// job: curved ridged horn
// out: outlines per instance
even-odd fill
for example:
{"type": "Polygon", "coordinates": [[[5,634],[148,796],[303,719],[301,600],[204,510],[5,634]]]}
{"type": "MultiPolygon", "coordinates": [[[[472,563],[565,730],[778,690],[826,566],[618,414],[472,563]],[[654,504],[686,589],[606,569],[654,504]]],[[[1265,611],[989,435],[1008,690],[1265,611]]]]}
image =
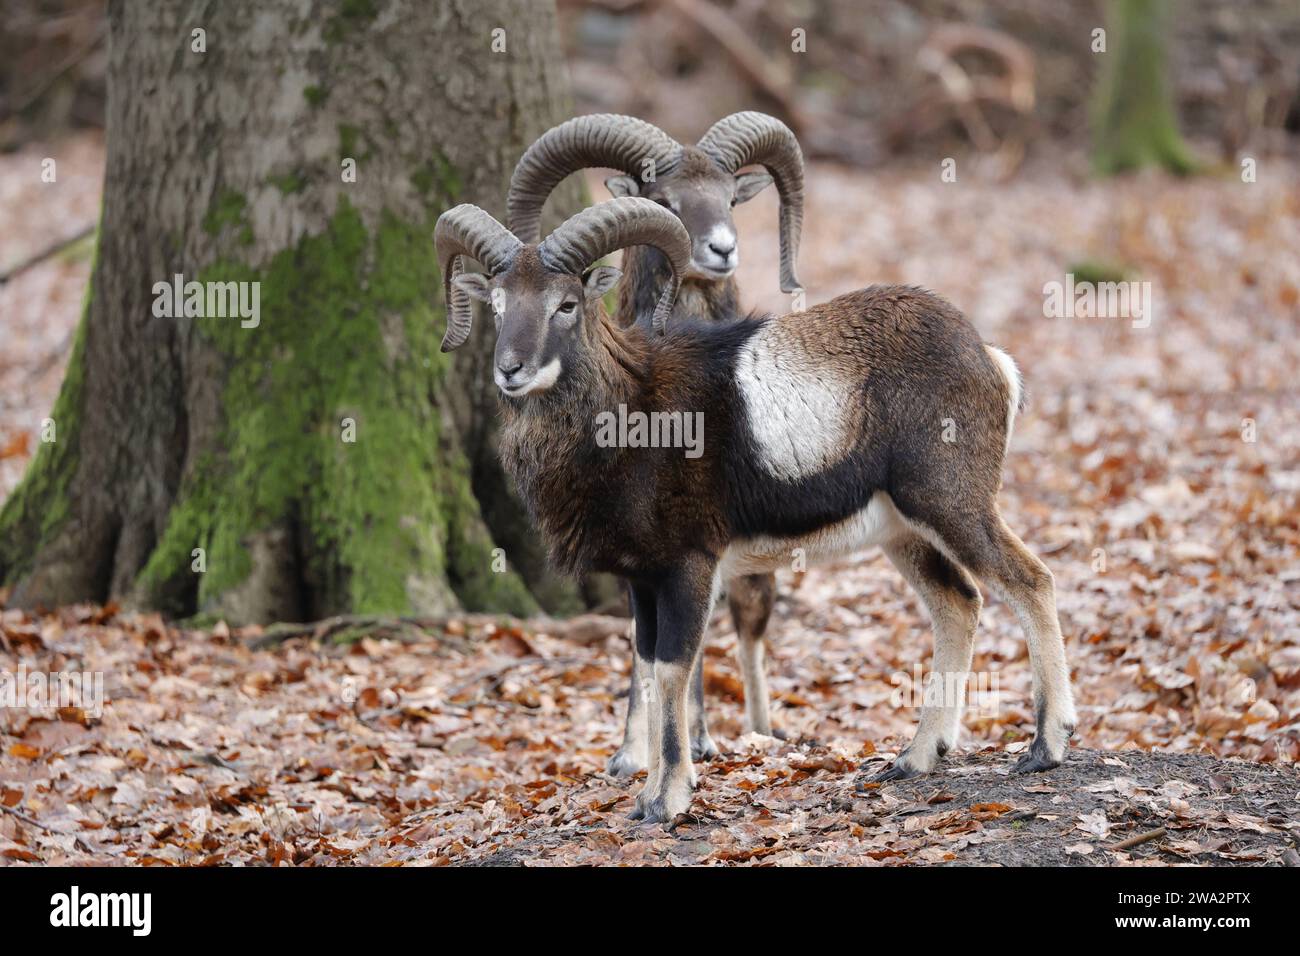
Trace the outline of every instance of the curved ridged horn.
{"type": "Polygon", "coordinates": [[[553,270],[580,275],[592,264],[608,253],[630,246],[646,245],[657,248],[668,259],[673,275],[670,286],[662,293],[653,318],[653,331],[662,335],[691,257],[691,240],[685,227],[676,216],[653,201],[638,197],[620,197],[589,207],[561,224],[537,249],[543,264],[553,270]]]}
{"type": "Polygon", "coordinates": [[[671,169],[680,157],[682,146],[656,126],[633,117],[614,114],[593,114],[574,118],[547,131],[526,150],[513,172],[507,199],[507,222],[513,232],[526,243],[538,243],[541,237],[540,219],[543,205],[553,189],[569,174],[584,168],[610,167],[638,177],[646,172],[646,160],[654,161],[653,174],[657,176],[671,169]]]}
{"type": "Polygon", "coordinates": [[[441,345],[441,352],[447,352],[462,346],[470,334],[472,324],[472,305],[468,295],[453,285],[453,279],[463,271],[461,256],[477,260],[494,275],[506,268],[522,246],[521,242],[490,214],[471,204],[461,204],[443,213],[437,221],[434,233],[436,252],[443,276],[447,307],[447,329],[441,345]]]}
{"type": "Polygon", "coordinates": [[[795,272],[803,213],[803,159],[800,147],[792,131],[778,119],[760,112],[744,111],[722,118],[708,130],[697,146],[725,170],[733,174],[745,165],[763,165],[774,178],[780,198],[780,282],[783,292],[796,292],[801,286],[795,272]]]}

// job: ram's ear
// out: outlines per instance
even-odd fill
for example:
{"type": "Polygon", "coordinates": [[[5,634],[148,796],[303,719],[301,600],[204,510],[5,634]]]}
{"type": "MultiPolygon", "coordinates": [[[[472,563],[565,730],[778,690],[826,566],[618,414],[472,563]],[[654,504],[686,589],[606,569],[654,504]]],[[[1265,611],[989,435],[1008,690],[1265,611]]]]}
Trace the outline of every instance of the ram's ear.
{"type": "Polygon", "coordinates": [[[452,284],[460,291],[481,302],[491,303],[491,290],[490,281],[487,276],[479,273],[470,273],[466,272],[458,275],[452,280],[452,284]]]}
{"type": "Polygon", "coordinates": [[[640,195],[639,183],[634,177],[626,175],[619,175],[606,178],[605,185],[613,197],[636,197],[640,195]]]}
{"type": "Polygon", "coordinates": [[[583,277],[584,291],[585,298],[590,301],[599,299],[615,285],[622,276],[622,272],[617,268],[609,266],[597,266],[588,271],[583,277]]]}
{"type": "Polygon", "coordinates": [[[774,181],[772,176],[765,172],[750,172],[737,175],[734,197],[734,203],[738,205],[751,199],[774,181]]]}

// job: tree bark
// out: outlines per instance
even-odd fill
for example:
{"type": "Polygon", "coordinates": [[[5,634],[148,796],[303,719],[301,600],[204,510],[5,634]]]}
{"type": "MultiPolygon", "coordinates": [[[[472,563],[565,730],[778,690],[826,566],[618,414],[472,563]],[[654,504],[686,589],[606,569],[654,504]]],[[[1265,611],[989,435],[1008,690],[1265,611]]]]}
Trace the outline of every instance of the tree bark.
{"type": "MultiPolygon", "coordinates": [[[[531,139],[568,114],[567,91],[552,4],[523,0],[349,0],[114,3],[111,7],[106,187],[95,269],[68,373],[54,411],[54,441],[44,444],[0,516],[0,579],[14,585],[11,604],[29,606],[112,599],[182,615],[198,612],[244,623],[368,612],[438,614],[461,607],[519,612],[574,610],[577,588],[550,577],[539,545],[495,462],[489,320],[453,363],[436,348],[444,321],[440,279],[430,237],[437,214],[458,202],[476,202],[501,217],[512,165],[531,139]],[[258,291],[259,322],[229,314],[158,316],[155,284],[183,281],[248,283],[258,291]],[[345,181],[346,161],[355,160],[355,182],[345,181]]],[[[554,205],[572,213],[584,199],[572,183],[554,205]]]]}
{"type": "Polygon", "coordinates": [[[1095,170],[1106,176],[1155,164],[1182,176],[1195,171],[1197,165],[1179,134],[1175,112],[1166,77],[1165,35],[1168,11],[1165,0],[1110,0],[1106,15],[1110,47],[1106,53],[1093,102],[1093,158],[1095,170]]]}

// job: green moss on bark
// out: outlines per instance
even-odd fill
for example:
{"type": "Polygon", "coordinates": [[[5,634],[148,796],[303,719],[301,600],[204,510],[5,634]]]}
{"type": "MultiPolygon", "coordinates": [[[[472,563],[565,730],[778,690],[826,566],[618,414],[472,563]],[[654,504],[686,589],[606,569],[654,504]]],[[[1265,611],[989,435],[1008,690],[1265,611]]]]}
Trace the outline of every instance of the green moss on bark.
{"type": "Polygon", "coordinates": [[[203,223],[204,230],[211,236],[219,236],[226,228],[236,228],[238,240],[241,245],[252,245],[253,233],[246,219],[247,203],[243,196],[233,191],[227,190],[220,194],[212,204],[203,223]]]}
{"type": "Polygon", "coordinates": [[[428,198],[432,191],[439,197],[454,197],[462,194],[463,184],[459,173],[445,156],[436,150],[432,157],[413,170],[411,177],[412,184],[422,196],[428,198]]]}
{"type": "Polygon", "coordinates": [[[339,159],[345,159],[349,158],[359,161],[370,159],[374,154],[374,145],[369,135],[359,127],[349,124],[339,124],[337,129],[339,138],[339,159]]]}
{"type": "Polygon", "coordinates": [[[324,27],[323,34],[328,43],[344,42],[354,31],[371,23],[379,15],[375,0],[342,0],[337,13],[327,21],[324,27]]]}
{"type": "Polygon", "coordinates": [[[269,183],[274,186],[284,195],[292,195],[300,193],[305,189],[308,181],[305,173],[299,169],[283,175],[269,178],[269,183]]]}
{"type": "Polygon", "coordinates": [[[290,519],[296,529],[303,576],[317,612],[399,613],[436,602],[437,582],[449,582],[464,607],[531,613],[537,606],[517,575],[492,571],[492,543],[483,529],[462,456],[444,429],[436,398],[447,371],[436,347],[438,276],[428,230],[385,214],[373,236],[345,199],[324,232],[278,254],[261,270],[233,262],[212,267],[200,280],[260,282],[260,325],[242,329],[238,317],[199,319],[200,331],[230,363],[223,393],[224,435],[186,482],[166,530],[140,581],[154,595],[175,589],[178,573],[188,573],[192,548],[206,548],[207,569],[198,582],[198,609],[212,609],[251,572],[248,536],[290,519]]]}

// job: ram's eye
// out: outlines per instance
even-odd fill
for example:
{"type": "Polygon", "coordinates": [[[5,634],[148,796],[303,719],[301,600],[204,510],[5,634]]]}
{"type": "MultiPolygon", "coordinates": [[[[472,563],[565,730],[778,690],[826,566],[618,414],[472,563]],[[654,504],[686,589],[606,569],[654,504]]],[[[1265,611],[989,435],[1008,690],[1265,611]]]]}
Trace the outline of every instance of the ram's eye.
{"type": "Polygon", "coordinates": [[[573,301],[566,301],[557,308],[557,313],[565,315],[572,315],[577,306],[577,303],[573,301]]]}

